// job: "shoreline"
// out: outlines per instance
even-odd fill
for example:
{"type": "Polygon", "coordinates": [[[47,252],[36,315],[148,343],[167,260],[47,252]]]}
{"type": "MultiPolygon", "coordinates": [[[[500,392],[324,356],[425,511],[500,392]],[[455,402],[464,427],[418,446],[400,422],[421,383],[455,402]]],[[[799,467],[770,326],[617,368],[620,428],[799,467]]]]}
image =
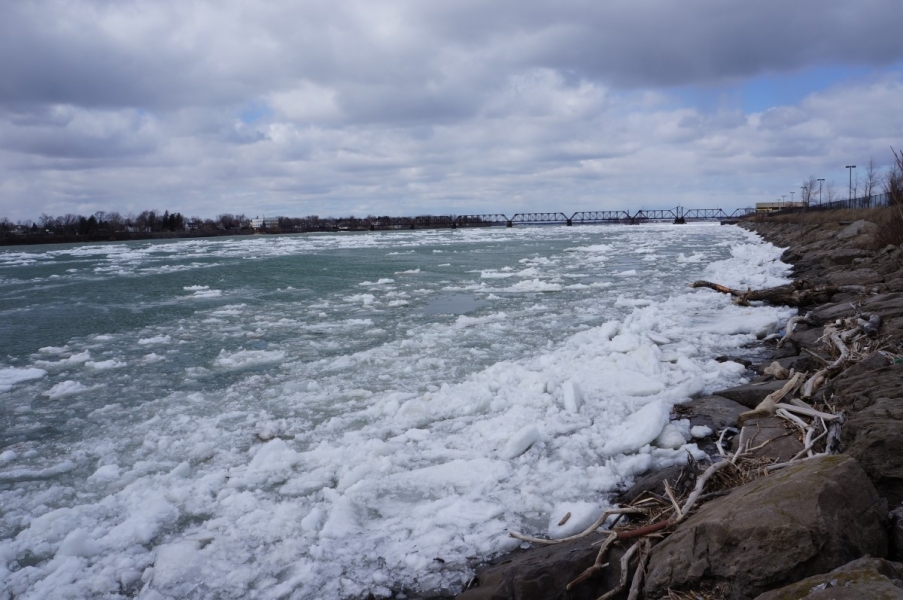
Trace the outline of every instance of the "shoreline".
{"type": "MultiPolygon", "coordinates": [[[[883,321],[870,353],[833,377],[811,399],[839,409],[847,419],[840,432],[840,453],[812,458],[733,488],[698,508],[652,549],[641,598],[686,597],[762,598],[803,597],[825,577],[846,579],[852,597],[872,597],[885,592],[903,594],[894,584],[903,577],[903,509],[893,512],[903,499],[903,458],[894,451],[903,440],[903,369],[892,356],[903,351],[903,254],[899,246],[876,249],[877,225],[858,221],[852,224],[772,223],[746,222],[738,225],[785,249],[782,260],[792,265],[792,278],[841,287],[828,301],[806,307],[814,324],[798,326],[781,348],[774,341],[760,342],[762,363],[749,365],[751,382],[676,406],[671,419],[688,418],[692,424],[710,427],[715,434],[698,445],[712,456],[719,431],[736,424],[738,415],[755,407],[763,398],[787,382],[762,373],[774,361],[787,370],[812,372],[825,351],[820,340],[825,324],[860,313],[880,315],[883,321]],[[827,504],[820,496],[836,498],[827,504]]],[[[566,593],[565,586],[594,562],[603,534],[595,533],[577,541],[510,552],[480,568],[466,591],[456,596],[462,600],[517,598],[596,598],[615,589],[621,576],[619,564],[626,548],[613,547],[604,571],[566,593]]],[[[750,433],[758,446],[758,460],[784,463],[805,449],[801,436],[775,416],[748,420],[733,442],[750,433]]],[[[679,479],[679,469],[672,468],[644,475],[618,498],[623,503],[648,489],[664,494],[663,481],[679,479]]],[[[627,598],[627,589],[608,597],[627,598]]]]}

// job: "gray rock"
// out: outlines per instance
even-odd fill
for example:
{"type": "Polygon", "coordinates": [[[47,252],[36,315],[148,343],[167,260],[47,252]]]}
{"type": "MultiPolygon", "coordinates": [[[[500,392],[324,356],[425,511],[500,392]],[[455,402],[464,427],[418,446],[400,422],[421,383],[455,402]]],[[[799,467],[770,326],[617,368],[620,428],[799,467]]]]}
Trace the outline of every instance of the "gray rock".
{"type": "Polygon", "coordinates": [[[869,268],[859,268],[846,271],[838,271],[831,274],[830,279],[831,283],[838,286],[859,285],[872,285],[884,281],[884,276],[878,273],[875,269],[869,268]]]}
{"type": "Polygon", "coordinates": [[[878,313],[884,320],[903,316],[903,294],[896,292],[879,294],[867,298],[862,302],[862,312],[878,313]]]}
{"type": "Polygon", "coordinates": [[[836,238],[839,240],[851,239],[863,234],[874,234],[878,229],[877,224],[863,220],[858,220],[843,229],[843,230],[836,234],[836,238]]]}
{"type": "Polygon", "coordinates": [[[903,579],[903,564],[870,557],[863,557],[825,574],[809,577],[786,587],[759,595],[755,600],[903,600],[903,590],[900,586],[903,579]]]}
{"type": "Polygon", "coordinates": [[[811,350],[817,348],[820,344],[819,340],[824,334],[824,327],[815,327],[817,328],[802,329],[794,332],[788,339],[791,342],[798,348],[807,348],[811,350]]]}
{"type": "Polygon", "coordinates": [[[748,408],[730,399],[716,395],[694,399],[678,406],[683,416],[690,419],[691,426],[703,425],[709,427],[716,432],[720,431],[727,427],[735,426],[739,415],[748,410],[748,408]]]}
{"type": "Polygon", "coordinates": [[[856,258],[863,258],[871,255],[868,251],[856,248],[841,248],[827,253],[822,257],[822,263],[828,266],[838,266],[851,265],[856,258]]]}
{"type": "Polygon", "coordinates": [[[829,571],[867,554],[883,558],[887,551],[887,535],[882,522],[878,494],[857,462],[848,456],[838,455],[808,461],[773,473],[733,490],[729,496],[717,499],[703,506],[652,551],[645,589],[648,598],[662,598],[670,589],[681,590],[708,583],[722,583],[729,589],[727,597],[735,599],[746,598],[809,576],[829,571]]]}
{"type": "Polygon", "coordinates": [[[748,408],[754,408],[767,396],[771,393],[782,388],[786,381],[772,381],[753,383],[738,386],[715,392],[715,395],[723,397],[734,401],[748,408]]]}
{"type": "Polygon", "coordinates": [[[842,431],[841,441],[845,452],[859,461],[882,497],[886,497],[890,505],[896,505],[903,501],[903,425],[903,399],[882,397],[866,408],[849,415],[842,431]]]}
{"type": "Polygon", "coordinates": [[[526,551],[507,555],[497,564],[478,570],[474,583],[477,587],[466,591],[456,597],[460,600],[518,600],[525,599],[548,600],[593,600],[615,586],[620,578],[619,562],[624,550],[616,547],[612,549],[609,558],[610,565],[598,575],[577,586],[570,592],[566,592],[566,585],[593,564],[598,551],[598,543],[606,537],[601,534],[594,534],[582,539],[557,545],[532,548],[526,551]]]}
{"type": "Polygon", "coordinates": [[[753,452],[753,457],[775,459],[779,462],[785,462],[790,460],[805,447],[796,437],[798,430],[790,429],[785,426],[786,421],[776,417],[768,417],[751,420],[744,424],[739,434],[732,439],[732,452],[737,452],[741,443],[748,443],[747,448],[754,448],[768,441],[764,447],[758,449],[753,452]]]}
{"type": "Polygon", "coordinates": [[[825,322],[833,321],[837,319],[850,317],[854,315],[858,312],[857,308],[848,302],[832,302],[834,303],[824,304],[813,310],[813,316],[820,321],[825,322]]]}

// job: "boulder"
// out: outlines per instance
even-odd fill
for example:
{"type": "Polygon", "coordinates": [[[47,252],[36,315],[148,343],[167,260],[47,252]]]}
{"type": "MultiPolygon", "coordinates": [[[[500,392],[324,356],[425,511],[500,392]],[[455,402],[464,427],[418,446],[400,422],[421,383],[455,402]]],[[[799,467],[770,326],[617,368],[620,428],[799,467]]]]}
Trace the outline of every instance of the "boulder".
{"type": "Polygon", "coordinates": [[[593,600],[617,585],[620,577],[619,562],[624,550],[617,547],[612,548],[609,555],[609,566],[596,576],[578,585],[568,593],[565,587],[594,562],[599,549],[599,543],[607,537],[603,534],[594,534],[578,540],[555,545],[532,548],[523,552],[507,555],[497,564],[492,565],[478,571],[472,585],[477,586],[458,595],[457,600],[518,600],[525,599],[548,600],[593,600]]]}
{"type": "Polygon", "coordinates": [[[830,282],[837,286],[866,285],[864,286],[873,285],[884,281],[884,276],[878,273],[875,269],[869,268],[859,268],[851,270],[834,272],[830,276],[830,282]]]}
{"type": "Polygon", "coordinates": [[[835,235],[838,240],[844,240],[851,239],[864,234],[873,234],[877,232],[878,228],[876,224],[865,220],[859,220],[847,226],[835,235]]]}
{"type": "Polygon", "coordinates": [[[821,345],[819,341],[824,334],[824,327],[817,327],[815,328],[802,329],[795,331],[789,336],[788,340],[794,344],[797,348],[807,348],[811,350],[821,345]]]}
{"type": "Polygon", "coordinates": [[[736,402],[748,408],[754,408],[767,396],[773,392],[782,388],[786,381],[772,380],[772,381],[752,383],[738,386],[714,392],[716,396],[720,396],[736,402]]]}
{"type": "Polygon", "coordinates": [[[716,395],[694,399],[679,406],[683,415],[689,418],[691,426],[701,425],[710,427],[713,431],[718,432],[727,427],[736,426],[737,417],[748,409],[744,406],[730,399],[716,395]]]}
{"type": "Polygon", "coordinates": [[[851,265],[855,259],[868,257],[871,253],[865,250],[854,248],[840,248],[826,253],[822,258],[822,263],[828,266],[836,266],[851,265]]]}
{"type": "Polygon", "coordinates": [[[867,554],[879,557],[886,556],[888,542],[877,492],[855,459],[847,456],[837,455],[807,461],[760,478],[734,490],[727,496],[704,505],[652,551],[645,588],[648,599],[666,597],[669,588],[677,590],[708,584],[721,584],[727,588],[727,597],[735,599],[750,598],[765,591],[813,575],[827,572],[867,554]]]}
{"type": "Polygon", "coordinates": [[[870,557],[863,557],[825,574],[809,577],[786,587],[759,595],[755,600],[903,600],[903,582],[903,564],[870,557]]]}
{"type": "Polygon", "coordinates": [[[891,506],[899,504],[903,499],[903,419],[903,398],[892,398],[881,397],[868,407],[849,415],[842,431],[841,442],[846,453],[858,460],[882,497],[886,498],[891,506]]]}
{"type": "Polygon", "coordinates": [[[775,459],[779,462],[785,462],[790,460],[805,448],[797,438],[798,429],[791,429],[786,426],[786,421],[777,417],[767,417],[747,421],[742,428],[740,434],[734,437],[732,441],[732,452],[737,453],[740,444],[747,444],[747,448],[754,448],[768,441],[765,446],[754,451],[752,457],[775,459]]]}

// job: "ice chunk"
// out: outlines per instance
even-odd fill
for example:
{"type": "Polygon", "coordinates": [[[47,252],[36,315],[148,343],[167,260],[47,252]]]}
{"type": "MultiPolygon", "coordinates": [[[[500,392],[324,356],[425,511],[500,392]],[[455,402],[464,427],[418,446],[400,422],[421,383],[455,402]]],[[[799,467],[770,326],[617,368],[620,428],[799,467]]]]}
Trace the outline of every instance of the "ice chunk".
{"type": "Polygon", "coordinates": [[[654,441],[654,445],[663,448],[677,449],[684,445],[687,441],[680,429],[672,423],[668,423],[654,441]]]}
{"type": "Polygon", "coordinates": [[[246,368],[252,366],[268,364],[278,362],[285,358],[285,352],[280,350],[271,351],[257,350],[241,350],[233,353],[229,353],[222,349],[219,355],[213,362],[213,365],[222,368],[233,369],[246,368]]]}
{"type": "Polygon", "coordinates": [[[650,443],[658,437],[668,422],[670,406],[660,400],[656,400],[644,406],[639,410],[628,417],[618,429],[608,432],[611,436],[604,446],[602,452],[606,455],[613,455],[635,451],[650,443]]]}
{"type": "Polygon", "coordinates": [[[91,391],[98,389],[103,386],[86,386],[78,381],[70,380],[66,380],[55,385],[49,390],[43,392],[43,395],[48,397],[52,400],[55,400],[91,391]]]}
{"type": "Polygon", "coordinates": [[[595,522],[603,512],[601,507],[595,503],[580,501],[557,504],[552,511],[549,518],[548,535],[550,539],[562,539],[580,533],[595,522]]]}
{"type": "Polygon", "coordinates": [[[97,482],[104,482],[118,479],[120,475],[120,468],[116,463],[99,467],[92,475],[88,477],[88,481],[97,482]]]}
{"type": "Polygon", "coordinates": [[[691,428],[690,433],[693,438],[699,439],[708,437],[713,434],[713,430],[707,426],[702,425],[698,425],[691,428]]]}
{"type": "Polygon", "coordinates": [[[71,556],[87,558],[95,555],[100,552],[100,548],[96,542],[90,538],[88,530],[79,528],[70,532],[64,539],[60,545],[57,554],[63,556],[71,556]]]}
{"type": "Polygon", "coordinates": [[[6,392],[11,390],[14,385],[21,382],[43,378],[47,375],[47,371],[39,368],[7,368],[5,369],[0,369],[0,392],[6,392]]]}
{"type": "Polygon", "coordinates": [[[508,459],[512,459],[526,452],[540,437],[540,433],[538,429],[535,425],[531,424],[522,428],[512,436],[500,453],[502,458],[508,459]]]}
{"type": "Polygon", "coordinates": [[[568,412],[576,414],[579,410],[583,402],[583,396],[579,385],[572,379],[565,382],[562,386],[562,400],[564,407],[568,412]]]}

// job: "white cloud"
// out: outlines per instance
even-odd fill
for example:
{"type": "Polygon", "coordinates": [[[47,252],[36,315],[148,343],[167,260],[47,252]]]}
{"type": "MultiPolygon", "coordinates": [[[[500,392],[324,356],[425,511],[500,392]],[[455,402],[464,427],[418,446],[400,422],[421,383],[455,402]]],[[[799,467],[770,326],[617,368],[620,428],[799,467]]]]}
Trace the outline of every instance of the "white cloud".
{"type": "Polygon", "coordinates": [[[893,30],[903,18],[903,6],[894,0],[867,0],[850,11],[848,3],[808,0],[790,5],[773,0],[741,4],[704,0],[627,3],[434,1],[356,2],[116,2],[50,0],[5,6],[0,24],[0,52],[15,59],[0,63],[0,216],[22,219],[74,211],[164,209],[208,216],[227,211],[286,215],[596,209],[710,204],[739,207],[793,188],[808,174],[840,178],[847,161],[887,160],[896,133],[903,130],[899,112],[903,91],[899,73],[885,66],[903,60],[903,43],[893,30]],[[698,86],[711,89],[777,73],[855,64],[866,74],[751,113],[731,103],[713,109],[687,101],[681,91],[698,86]]]}

